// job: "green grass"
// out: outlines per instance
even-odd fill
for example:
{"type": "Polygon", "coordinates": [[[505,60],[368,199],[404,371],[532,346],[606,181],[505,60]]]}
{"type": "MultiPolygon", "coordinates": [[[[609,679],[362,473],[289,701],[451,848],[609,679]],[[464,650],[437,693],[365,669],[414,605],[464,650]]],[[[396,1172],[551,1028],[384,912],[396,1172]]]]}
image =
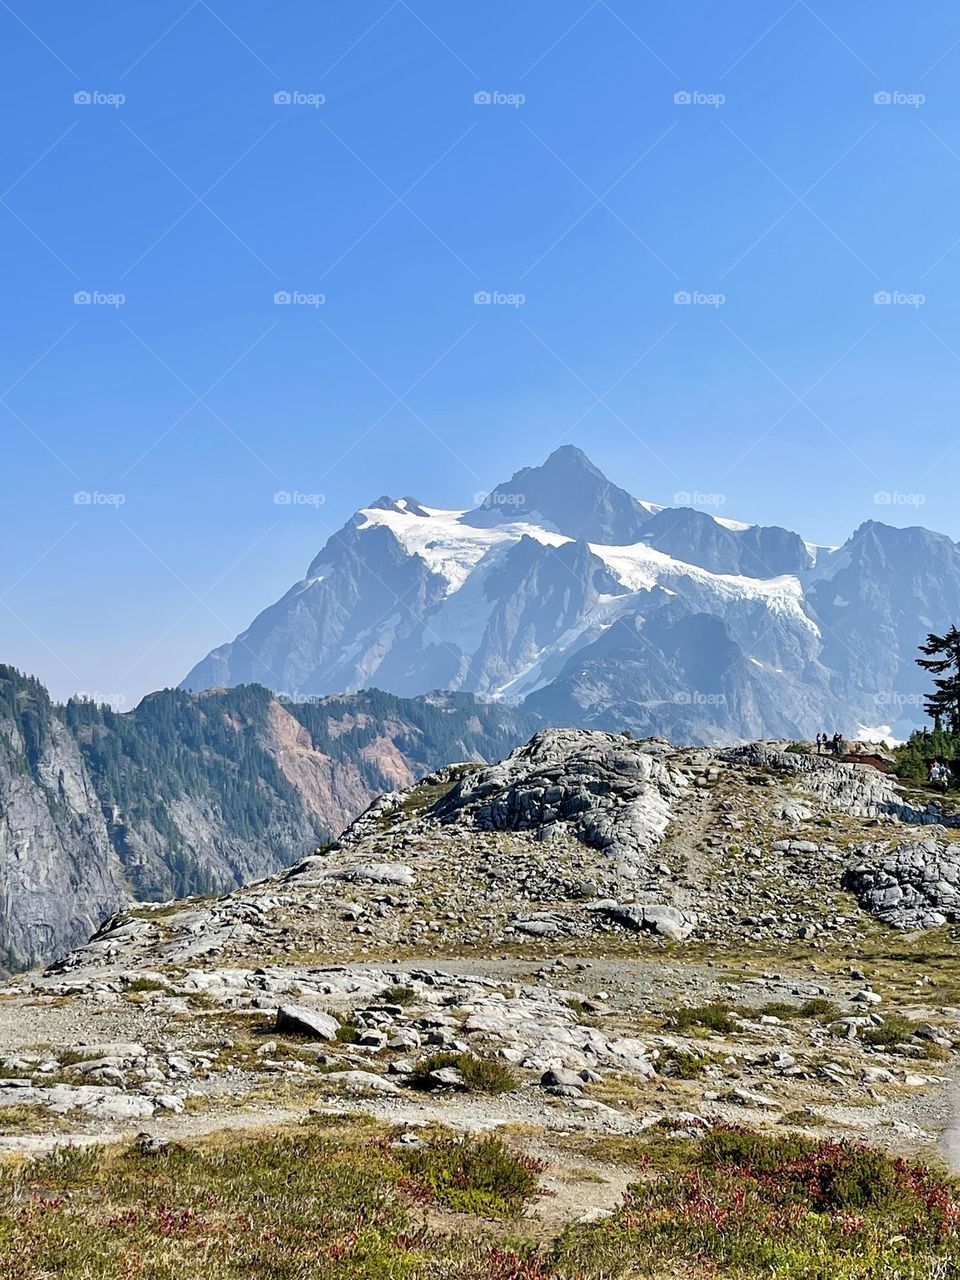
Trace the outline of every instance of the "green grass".
{"type": "Polygon", "coordinates": [[[418,1089],[428,1089],[433,1087],[429,1077],[436,1070],[452,1068],[458,1071],[468,1092],[497,1095],[514,1090],[518,1084],[517,1076],[505,1064],[466,1053],[437,1052],[418,1061],[410,1079],[411,1086],[418,1089]]]}
{"type": "Polygon", "coordinates": [[[140,992],[144,993],[157,992],[169,992],[169,985],[157,980],[144,977],[139,977],[124,984],[124,992],[140,992]]]}
{"type": "Polygon", "coordinates": [[[454,1211],[495,1218],[515,1216],[537,1192],[540,1174],[544,1166],[530,1157],[514,1154],[497,1136],[448,1138],[419,1148],[401,1151],[399,1157],[405,1168],[426,1187],[437,1202],[454,1211]]]}
{"type": "Polygon", "coordinates": [[[69,1121],[64,1117],[52,1112],[46,1107],[40,1104],[15,1104],[0,1108],[0,1133],[23,1131],[30,1134],[64,1131],[71,1128],[69,1121]]]}
{"type": "Polygon", "coordinates": [[[771,1002],[750,1012],[757,1017],[764,1015],[777,1017],[782,1020],[804,1019],[809,1018],[824,1021],[832,1021],[840,1016],[840,1010],[833,1002],[823,997],[813,997],[798,1005],[785,1002],[771,1002]]]}
{"type": "Polygon", "coordinates": [[[949,1054],[943,1047],[925,1039],[914,1039],[917,1024],[909,1018],[894,1012],[888,1012],[883,1015],[883,1024],[863,1029],[860,1034],[860,1040],[866,1045],[888,1051],[895,1051],[897,1045],[908,1042],[915,1046],[926,1060],[942,1061],[948,1058],[949,1054]]]}
{"type": "Polygon", "coordinates": [[[712,1054],[700,1054],[681,1048],[675,1048],[664,1051],[658,1064],[659,1074],[675,1079],[692,1080],[702,1078],[709,1068],[717,1063],[717,1056],[712,1054]]]}
{"type": "Polygon", "coordinates": [[[671,1011],[667,1011],[667,1025],[672,1029],[682,1031],[692,1029],[700,1029],[726,1034],[733,1032],[736,1025],[728,1006],[720,1003],[712,1003],[700,1006],[681,1006],[671,1011]]]}
{"type": "Polygon", "coordinates": [[[413,987],[405,985],[391,985],[379,993],[377,1000],[384,1003],[404,1006],[408,1006],[417,1003],[418,993],[413,987]]]}

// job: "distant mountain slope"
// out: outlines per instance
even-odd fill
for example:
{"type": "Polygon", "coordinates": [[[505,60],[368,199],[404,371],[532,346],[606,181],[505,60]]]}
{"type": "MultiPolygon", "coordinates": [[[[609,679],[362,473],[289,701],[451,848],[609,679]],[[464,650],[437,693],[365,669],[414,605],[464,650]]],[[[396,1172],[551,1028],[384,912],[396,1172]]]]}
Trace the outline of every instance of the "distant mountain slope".
{"type": "Polygon", "coordinates": [[[640,501],[608,480],[579,449],[564,445],[539,466],[523,468],[470,511],[441,510],[411,498],[382,498],[360,511],[319,551],[305,576],[231,643],[220,646],[190,672],[182,686],[193,690],[252,681],[302,697],[376,685],[409,697],[437,688],[468,691],[522,706],[557,723],[619,725],[703,743],[783,734],[809,736],[823,728],[907,733],[923,719],[915,647],[926,631],[946,628],[960,616],[960,548],[944,535],[868,522],[839,549],[815,546],[789,530],[743,523],[684,507],[667,508],[640,501]]]}
{"type": "Polygon", "coordinates": [[[102,810],[79,747],[40,683],[0,666],[0,965],[14,969],[77,944],[126,898],[122,869],[110,842],[102,810]]]}
{"type": "Polygon", "coordinates": [[[56,706],[38,682],[0,665],[0,964],[17,968],[73,946],[130,897],[162,900],[187,894],[221,892],[290,864],[339,832],[381,792],[407,786],[451,758],[481,761],[499,758],[532,732],[531,718],[505,705],[481,703],[467,694],[444,694],[413,700],[374,691],[298,704],[278,701],[265,687],[252,685],[194,695],[170,689],[149,696],[132,712],[121,714],[83,699],[56,706]]]}

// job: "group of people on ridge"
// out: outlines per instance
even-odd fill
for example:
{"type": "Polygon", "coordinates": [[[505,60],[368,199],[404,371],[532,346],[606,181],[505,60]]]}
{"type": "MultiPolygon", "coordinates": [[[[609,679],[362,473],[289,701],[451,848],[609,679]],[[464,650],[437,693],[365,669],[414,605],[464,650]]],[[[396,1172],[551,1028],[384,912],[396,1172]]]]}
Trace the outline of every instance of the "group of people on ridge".
{"type": "Polygon", "coordinates": [[[949,789],[950,781],[950,773],[946,765],[936,760],[934,760],[930,765],[928,773],[928,781],[931,785],[936,787],[945,792],[949,789]]]}
{"type": "Polygon", "coordinates": [[[831,738],[825,732],[816,736],[817,754],[832,754],[839,757],[845,753],[845,741],[842,734],[837,731],[831,738]]]}

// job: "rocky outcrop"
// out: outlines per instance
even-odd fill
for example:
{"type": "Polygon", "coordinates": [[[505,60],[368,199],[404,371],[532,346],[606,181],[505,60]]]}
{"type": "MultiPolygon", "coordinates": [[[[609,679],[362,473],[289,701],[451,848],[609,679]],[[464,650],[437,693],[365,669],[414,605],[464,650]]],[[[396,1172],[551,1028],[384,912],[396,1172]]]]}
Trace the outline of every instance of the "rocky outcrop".
{"type": "Polygon", "coordinates": [[[569,730],[544,730],[501,764],[466,775],[430,812],[443,823],[466,822],[480,830],[535,831],[538,839],[548,842],[571,835],[610,858],[623,875],[634,875],[663,837],[675,806],[687,784],[681,774],[671,771],[660,758],[664,747],[655,743],[636,744],[615,735],[569,730]]]}
{"type": "Polygon", "coordinates": [[[595,904],[591,909],[601,911],[615,922],[637,932],[649,931],[673,941],[683,941],[692,934],[698,922],[698,915],[667,905],[637,903],[622,905],[612,899],[595,904]]]}
{"type": "MultiPolygon", "coordinates": [[[[733,752],[566,729],[539,733],[500,764],[454,763],[374,802],[333,845],[266,879],[220,896],[122,911],[58,965],[4,983],[0,1005],[0,1144],[11,1150],[29,1127],[71,1143],[138,1129],[140,1151],[158,1154],[172,1140],[200,1126],[267,1121],[271,1111],[316,1109],[377,1111],[391,1124],[390,1141],[416,1147],[439,1118],[465,1131],[504,1125],[625,1135],[653,1128],[677,1137],[758,1117],[823,1136],[876,1138],[890,1122],[913,1144],[917,1117],[929,1117],[931,1145],[941,1128],[960,1030],[944,966],[944,936],[925,948],[878,947],[876,919],[899,928],[930,928],[953,922],[960,866],[947,833],[899,818],[897,783],[868,769],[763,743],[733,752]],[[879,990],[856,964],[870,953],[885,956],[879,990]],[[935,1088],[939,1095],[914,1102],[906,1095],[935,1088]]],[[[21,753],[32,769],[56,751],[56,739],[26,719],[21,753]]],[[[340,737],[354,732],[360,718],[337,713],[340,737]]]]}
{"type": "Polygon", "coordinates": [[[798,775],[804,790],[824,804],[855,817],[881,818],[919,825],[942,823],[946,820],[935,801],[921,809],[904,798],[894,776],[882,772],[870,765],[838,761],[827,754],[793,751],[786,744],[755,742],[720,753],[725,760],[738,761],[784,773],[798,775]]]}
{"type": "Polygon", "coordinates": [[[900,843],[894,847],[878,844],[864,846],[865,861],[848,871],[846,885],[856,894],[862,906],[885,923],[902,930],[932,928],[960,919],[960,846],[930,839],[900,843]]]}

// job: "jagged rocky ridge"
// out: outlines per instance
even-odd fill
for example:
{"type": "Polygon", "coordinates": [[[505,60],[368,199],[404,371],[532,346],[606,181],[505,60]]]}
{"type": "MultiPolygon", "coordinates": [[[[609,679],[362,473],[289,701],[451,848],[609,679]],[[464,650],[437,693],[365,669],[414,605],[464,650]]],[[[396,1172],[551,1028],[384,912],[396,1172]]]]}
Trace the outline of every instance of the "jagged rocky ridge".
{"type": "Polygon", "coordinates": [[[676,748],[662,740],[638,741],[599,732],[546,729],[498,765],[455,764],[428,776],[412,789],[380,796],[327,851],[309,856],[278,875],[209,904],[185,905],[177,915],[120,915],[63,963],[66,969],[112,964],[238,963],[269,952],[315,951],[331,959],[447,947],[487,948],[540,939],[589,942],[637,934],[720,946],[834,939],[854,946],[869,933],[873,916],[903,929],[919,922],[907,892],[900,913],[871,895],[864,867],[889,878],[892,853],[911,829],[924,832],[902,881],[917,880],[916,858],[925,856],[937,873],[922,872],[932,924],[953,920],[960,862],[950,853],[956,822],[933,803],[922,809],[908,802],[894,778],[871,767],[786,750],[786,744],[763,743],[728,749],[676,748]]]}
{"type": "Polygon", "coordinates": [[[49,959],[80,942],[131,898],[164,900],[194,893],[221,892],[290,864],[338,832],[382,790],[407,785],[451,755],[482,760],[499,756],[527,734],[529,722],[509,708],[484,705],[463,694],[408,701],[374,691],[302,704],[281,703],[265,689],[249,687],[194,696],[170,689],[147,697],[132,713],[119,714],[81,699],[55,706],[39,683],[0,666],[0,964],[14,968],[49,959]]]}
{"type": "Polygon", "coordinates": [[[664,508],[638,500],[608,480],[578,449],[564,445],[539,466],[524,468],[470,512],[433,508],[411,498],[381,498],[356,514],[319,552],[304,577],[233,642],[215,650],[186,676],[184,687],[194,689],[256,681],[273,689],[311,695],[375,684],[407,696],[438,688],[466,690],[523,706],[545,723],[668,735],[673,741],[710,744],[770,737],[812,737],[818,730],[894,730],[902,737],[922,719],[923,675],[912,662],[922,634],[949,626],[960,613],[960,548],[947,537],[920,528],[898,529],[868,520],[839,548],[815,546],[787,529],[744,524],[690,508],[664,508]]]}

